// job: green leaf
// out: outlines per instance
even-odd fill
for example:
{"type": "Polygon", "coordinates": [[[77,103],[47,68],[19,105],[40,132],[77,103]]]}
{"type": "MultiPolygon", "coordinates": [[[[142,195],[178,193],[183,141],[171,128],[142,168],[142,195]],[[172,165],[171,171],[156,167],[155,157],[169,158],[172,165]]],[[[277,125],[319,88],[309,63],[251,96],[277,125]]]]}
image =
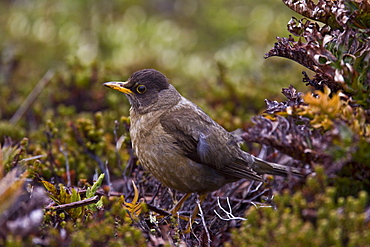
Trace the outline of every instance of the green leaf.
{"type": "Polygon", "coordinates": [[[71,202],[76,202],[81,200],[81,197],[79,193],[73,188],[72,189],[71,202]]]}
{"type": "Polygon", "coordinates": [[[99,198],[101,199],[94,205],[98,208],[102,208],[103,206],[103,197],[99,198]]]}
{"type": "MultiPolygon", "coordinates": [[[[73,208],[66,211],[71,215],[71,217],[75,219],[82,215],[83,209],[83,207],[76,207],[78,208],[73,208]]],[[[79,193],[73,187],[72,189],[72,193],[70,201],[72,202],[76,202],[81,200],[81,197],[79,193]]]]}
{"type": "Polygon", "coordinates": [[[86,198],[90,198],[94,196],[97,190],[101,185],[105,175],[104,174],[104,173],[100,175],[98,179],[92,186],[92,187],[87,189],[86,194],[86,198]]]}

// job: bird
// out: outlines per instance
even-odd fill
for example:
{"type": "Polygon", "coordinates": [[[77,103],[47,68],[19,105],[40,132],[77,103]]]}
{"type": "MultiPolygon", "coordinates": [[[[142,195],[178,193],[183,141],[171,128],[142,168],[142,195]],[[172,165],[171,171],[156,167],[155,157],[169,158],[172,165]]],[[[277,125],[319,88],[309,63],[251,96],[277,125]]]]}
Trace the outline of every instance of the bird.
{"type": "MultiPolygon", "coordinates": [[[[302,172],[297,168],[289,167],[262,160],[244,151],[240,147],[241,137],[235,132],[229,132],[209,116],[195,104],[181,95],[169,81],[167,77],[155,69],[145,69],[134,72],[126,82],[105,82],[104,86],[116,90],[125,94],[131,106],[130,111],[130,135],[134,152],[142,166],[165,186],[178,191],[186,193],[171,212],[175,213],[181,208],[181,204],[193,193],[198,193],[201,202],[207,193],[217,190],[226,184],[245,178],[251,180],[263,182],[263,174],[286,176],[290,174],[302,177],[302,172]]],[[[190,224],[198,212],[194,210],[190,224]]]]}

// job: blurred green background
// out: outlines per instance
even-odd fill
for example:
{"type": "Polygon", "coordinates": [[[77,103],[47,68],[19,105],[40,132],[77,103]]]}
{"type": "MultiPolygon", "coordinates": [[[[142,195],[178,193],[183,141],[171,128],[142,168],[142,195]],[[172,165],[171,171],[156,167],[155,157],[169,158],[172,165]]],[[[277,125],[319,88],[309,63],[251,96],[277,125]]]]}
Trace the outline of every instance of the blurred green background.
{"type": "Polygon", "coordinates": [[[101,86],[102,82],[116,80],[126,80],[134,71],[145,68],[155,68],[164,73],[181,93],[199,105],[220,123],[230,130],[243,126],[250,121],[250,117],[261,112],[265,108],[264,98],[283,100],[280,89],[292,84],[300,90],[307,90],[301,80],[303,67],[283,58],[271,58],[266,61],[263,57],[274,44],[276,36],[287,36],[286,24],[295,13],[278,0],[205,0],[201,1],[191,0],[128,0],[124,1],[72,0],[57,1],[45,0],[27,1],[23,0],[13,1],[0,1],[0,49],[1,53],[0,74],[0,134],[19,135],[35,129],[49,118],[54,118],[63,115],[85,112],[94,112],[109,109],[117,116],[128,114],[128,102],[120,95],[101,86]],[[46,72],[51,69],[56,72],[53,77],[17,124],[18,129],[8,126],[7,122],[46,72]]]}

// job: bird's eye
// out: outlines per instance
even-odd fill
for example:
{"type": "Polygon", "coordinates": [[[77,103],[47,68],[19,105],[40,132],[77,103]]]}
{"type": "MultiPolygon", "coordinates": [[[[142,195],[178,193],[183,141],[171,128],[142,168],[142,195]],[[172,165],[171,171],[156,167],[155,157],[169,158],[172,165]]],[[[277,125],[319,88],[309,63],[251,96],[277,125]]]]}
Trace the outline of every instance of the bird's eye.
{"type": "Polygon", "coordinates": [[[145,93],[147,89],[144,85],[140,85],[136,87],[136,91],[141,94],[145,93]]]}

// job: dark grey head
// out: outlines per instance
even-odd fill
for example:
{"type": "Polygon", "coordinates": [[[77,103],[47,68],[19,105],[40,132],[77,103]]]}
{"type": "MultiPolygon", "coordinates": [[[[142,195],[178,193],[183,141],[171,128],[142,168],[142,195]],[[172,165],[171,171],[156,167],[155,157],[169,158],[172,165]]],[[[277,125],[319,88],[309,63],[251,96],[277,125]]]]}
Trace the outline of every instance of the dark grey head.
{"type": "Polygon", "coordinates": [[[171,106],[175,104],[179,101],[181,96],[179,94],[169,82],[167,78],[163,74],[158,71],[154,69],[144,69],[134,73],[126,82],[109,82],[102,84],[115,90],[125,93],[131,105],[133,110],[139,113],[145,113],[151,111],[155,111],[167,106],[171,106]]]}

